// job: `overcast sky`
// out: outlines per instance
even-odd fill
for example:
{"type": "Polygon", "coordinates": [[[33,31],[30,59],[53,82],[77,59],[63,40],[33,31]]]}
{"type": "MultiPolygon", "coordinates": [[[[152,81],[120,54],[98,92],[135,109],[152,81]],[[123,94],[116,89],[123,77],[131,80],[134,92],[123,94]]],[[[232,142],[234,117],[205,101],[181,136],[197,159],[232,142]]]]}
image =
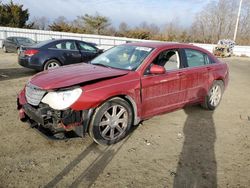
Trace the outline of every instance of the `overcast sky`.
{"type": "MultiPolygon", "coordinates": [[[[35,17],[39,17],[43,16],[47,17],[52,21],[56,18],[60,16],[65,16],[68,20],[72,20],[76,18],[76,16],[87,14],[94,14],[97,12],[101,15],[109,17],[111,21],[114,26],[118,26],[120,22],[125,22],[132,26],[138,25],[144,21],[150,23],[154,23],[160,26],[166,24],[164,23],[170,22],[177,17],[179,22],[181,26],[187,26],[191,24],[193,20],[195,14],[201,10],[210,0],[13,0],[13,2],[23,4],[24,8],[28,8],[30,13],[30,18],[35,17]]],[[[9,2],[9,0],[2,0],[3,4],[9,2]]]]}

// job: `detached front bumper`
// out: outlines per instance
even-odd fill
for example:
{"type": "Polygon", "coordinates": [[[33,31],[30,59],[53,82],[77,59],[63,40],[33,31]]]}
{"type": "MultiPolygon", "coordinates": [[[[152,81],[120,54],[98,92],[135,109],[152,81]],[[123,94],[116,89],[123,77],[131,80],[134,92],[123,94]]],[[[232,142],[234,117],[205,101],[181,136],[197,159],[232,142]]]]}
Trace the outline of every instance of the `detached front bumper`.
{"type": "Polygon", "coordinates": [[[23,106],[23,110],[26,115],[39,124],[44,125],[44,120],[43,115],[40,110],[38,110],[34,108],[30,105],[28,104],[24,104],[23,106]]]}
{"type": "Polygon", "coordinates": [[[37,106],[33,106],[29,104],[26,100],[25,95],[25,90],[22,90],[19,94],[17,98],[17,108],[19,112],[19,116],[20,120],[25,122],[29,122],[32,127],[41,127],[47,130],[54,135],[60,133],[64,133],[74,131],[77,136],[83,137],[88,130],[88,126],[93,113],[92,109],[80,111],[75,111],[70,109],[64,110],[58,111],[60,110],[55,110],[51,108],[46,104],[41,103],[37,106]]]}

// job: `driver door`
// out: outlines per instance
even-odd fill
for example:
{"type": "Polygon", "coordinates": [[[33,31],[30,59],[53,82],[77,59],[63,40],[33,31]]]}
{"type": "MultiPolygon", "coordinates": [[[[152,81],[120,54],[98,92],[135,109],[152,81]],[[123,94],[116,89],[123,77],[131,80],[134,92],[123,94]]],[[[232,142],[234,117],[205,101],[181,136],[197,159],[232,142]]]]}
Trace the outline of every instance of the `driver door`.
{"type": "Polygon", "coordinates": [[[141,80],[142,94],[142,112],[143,118],[151,117],[157,114],[163,113],[170,110],[175,109],[183,105],[185,100],[186,94],[181,85],[181,79],[185,79],[185,75],[183,75],[181,69],[182,67],[178,50],[168,50],[161,52],[151,64],[152,65],[154,64],[162,66],[166,69],[166,72],[162,74],[152,74],[149,72],[150,66],[141,80]]]}
{"type": "Polygon", "coordinates": [[[99,55],[99,53],[98,49],[91,45],[83,42],[78,42],[78,46],[81,53],[82,59],[83,62],[87,62],[92,60],[93,59],[97,56],[99,55]]]}

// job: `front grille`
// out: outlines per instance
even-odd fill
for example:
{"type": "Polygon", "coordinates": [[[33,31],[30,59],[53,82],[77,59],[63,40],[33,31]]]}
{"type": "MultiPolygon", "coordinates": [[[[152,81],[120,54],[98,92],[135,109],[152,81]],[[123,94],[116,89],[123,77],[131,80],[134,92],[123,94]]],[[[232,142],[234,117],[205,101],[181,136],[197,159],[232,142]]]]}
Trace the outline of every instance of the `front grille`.
{"type": "Polygon", "coordinates": [[[28,83],[25,88],[25,93],[27,101],[30,104],[36,106],[39,104],[43,97],[46,92],[46,91],[41,89],[36,86],[32,85],[33,84],[28,83]]]}

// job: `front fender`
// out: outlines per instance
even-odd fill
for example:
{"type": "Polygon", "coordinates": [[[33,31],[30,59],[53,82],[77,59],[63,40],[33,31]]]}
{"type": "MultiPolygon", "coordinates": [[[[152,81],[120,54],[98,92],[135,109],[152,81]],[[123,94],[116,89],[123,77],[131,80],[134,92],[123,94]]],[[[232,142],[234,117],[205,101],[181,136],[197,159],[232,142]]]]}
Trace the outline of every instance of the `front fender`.
{"type": "Polygon", "coordinates": [[[95,108],[99,106],[111,98],[119,96],[127,98],[133,105],[133,107],[136,106],[136,110],[139,117],[141,111],[137,109],[140,109],[141,104],[140,95],[140,79],[136,76],[132,76],[132,80],[130,74],[129,79],[130,80],[125,79],[127,76],[115,78],[108,80],[103,81],[90,85],[82,87],[83,91],[82,95],[80,97],[71,107],[74,110],[86,110],[91,108],[95,108]]]}

